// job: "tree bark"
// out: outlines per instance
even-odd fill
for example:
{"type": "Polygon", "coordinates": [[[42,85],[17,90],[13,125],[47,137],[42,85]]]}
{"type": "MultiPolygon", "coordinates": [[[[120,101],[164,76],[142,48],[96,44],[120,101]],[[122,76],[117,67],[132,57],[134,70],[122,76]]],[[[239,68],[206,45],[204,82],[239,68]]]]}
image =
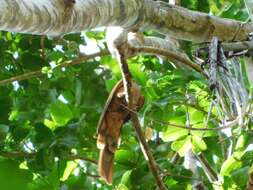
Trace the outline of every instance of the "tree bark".
{"type": "Polygon", "coordinates": [[[183,39],[198,42],[210,41],[213,36],[217,37],[222,41],[237,41],[246,40],[248,35],[253,29],[253,23],[245,23],[233,20],[220,18],[203,13],[193,11],[173,5],[151,0],[102,0],[98,1],[90,0],[77,0],[73,7],[73,11],[65,18],[66,5],[63,0],[0,0],[0,30],[23,33],[53,36],[57,36],[69,33],[75,33],[98,27],[107,26],[121,26],[126,29],[140,28],[142,30],[155,30],[161,33],[170,35],[178,39],[183,39]]]}

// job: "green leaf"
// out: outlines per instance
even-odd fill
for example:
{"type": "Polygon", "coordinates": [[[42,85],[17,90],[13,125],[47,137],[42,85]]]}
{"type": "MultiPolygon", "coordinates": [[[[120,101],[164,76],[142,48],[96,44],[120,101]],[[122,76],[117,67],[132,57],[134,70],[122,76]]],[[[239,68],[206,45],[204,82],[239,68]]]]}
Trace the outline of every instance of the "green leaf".
{"type": "Polygon", "coordinates": [[[231,172],[241,167],[242,163],[241,161],[235,159],[234,156],[231,156],[222,164],[220,174],[223,176],[228,176],[232,173],[231,172]]]}
{"type": "Polygon", "coordinates": [[[191,138],[192,137],[188,136],[187,137],[181,140],[175,141],[172,143],[171,147],[173,150],[178,152],[181,157],[183,157],[186,153],[191,147],[191,138]]]}
{"type": "Polygon", "coordinates": [[[76,94],[75,97],[75,105],[80,105],[82,97],[82,82],[80,80],[76,80],[76,84],[75,93],[76,94]]]}
{"type": "MultiPolygon", "coordinates": [[[[94,183],[92,186],[92,180],[83,173],[81,171],[80,175],[71,175],[68,179],[68,180],[64,182],[64,185],[67,185],[68,189],[71,190],[92,190],[99,189],[98,187],[94,188],[94,183]]],[[[100,184],[100,185],[102,184],[97,181],[99,180],[97,180],[95,185],[100,184]]]]}
{"type": "MultiPolygon", "coordinates": [[[[217,132],[215,131],[210,131],[196,130],[192,130],[190,133],[195,136],[204,137],[206,137],[217,136],[217,132]]],[[[205,124],[203,122],[201,123],[192,125],[193,128],[198,128],[200,129],[205,128],[205,124]]],[[[213,123],[209,122],[208,124],[208,128],[214,128],[216,127],[213,123]]]]}
{"type": "Polygon", "coordinates": [[[101,58],[101,64],[104,65],[108,66],[110,68],[114,75],[120,77],[120,68],[118,66],[116,59],[114,59],[110,56],[104,56],[102,57],[101,58]]]}
{"type": "Polygon", "coordinates": [[[67,124],[73,117],[72,111],[70,109],[68,105],[58,100],[57,101],[53,103],[50,107],[50,114],[53,120],[57,126],[63,126],[67,124]]]}
{"type": "Polygon", "coordinates": [[[74,161],[68,161],[67,164],[66,169],[65,167],[64,173],[61,179],[63,181],[67,180],[69,176],[73,173],[74,169],[76,169],[78,165],[78,163],[74,161]]]}
{"type": "Polygon", "coordinates": [[[0,148],[1,150],[4,146],[4,142],[7,134],[8,134],[9,130],[9,126],[8,125],[0,124],[0,148]]]}
{"type": "Polygon", "coordinates": [[[146,85],[146,89],[145,90],[150,99],[155,99],[159,98],[159,96],[156,92],[153,86],[154,86],[153,81],[149,79],[148,81],[147,79],[146,85]]]}
{"type": "Polygon", "coordinates": [[[9,130],[9,126],[4,124],[0,124],[0,136],[0,140],[3,140],[1,138],[4,138],[8,132],[9,130]]]}
{"type": "Polygon", "coordinates": [[[104,39],[105,37],[105,32],[101,31],[88,31],[84,33],[86,34],[86,36],[91,39],[100,40],[104,39]]]}
{"type": "Polygon", "coordinates": [[[50,52],[48,55],[48,58],[53,61],[57,62],[64,57],[64,53],[59,51],[52,51],[54,52],[50,52]]]}
{"type": "Polygon", "coordinates": [[[199,111],[197,111],[194,109],[189,108],[190,116],[190,121],[192,124],[199,123],[199,122],[203,123],[204,115],[204,114],[199,111]]]}
{"type": "Polygon", "coordinates": [[[176,185],[177,183],[178,185],[178,181],[177,181],[170,177],[167,177],[165,182],[167,185],[167,186],[171,187],[176,185]]]}
{"type": "Polygon", "coordinates": [[[240,160],[243,156],[245,153],[245,151],[235,151],[233,154],[234,158],[237,158],[235,159],[240,160]]]}
{"type": "Polygon", "coordinates": [[[246,141],[247,143],[248,134],[244,133],[241,135],[240,135],[236,143],[235,150],[238,151],[243,150],[245,147],[246,141]]]}
{"type": "MultiPolygon", "coordinates": [[[[10,96],[9,95],[10,91],[5,88],[4,88],[0,86],[0,106],[1,104],[0,109],[0,121],[1,123],[5,123],[8,122],[8,117],[10,116],[11,106],[12,105],[10,96]]],[[[2,73],[0,72],[0,78],[1,80],[1,75],[2,73]]],[[[0,70],[1,72],[1,67],[0,65],[0,70]]],[[[1,62],[0,64],[1,65],[1,62]]]]}
{"type": "Polygon", "coordinates": [[[32,174],[29,170],[19,169],[18,162],[17,162],[10,160],[4,160],[0,161],[0,185],[1,189],[16,190],[28,190],[28,185],[32,180],[32,174]]]}
{"type": "Polygon", "coordinates": [[[248,179],[248,175],[246,175],[249,171],[250,167],[245,167],[238,169],[232,172],[231,176],[233,180],[238,184],[236,185],[243,186],[246,184],[247,184],[248,179]]]}
{"type": "Polygon", "coordinates": [[[207,0],[198,0],[197,3],[196,7],[197,5],[197,10],[201,11],[199,12],[204,12],[209,13],[210,9],[209,1],[207,0]]]}
{"type": "Polygon", "coordinates": [[[166,131],[164,132],[162,132],[162,136],[161,137],[164,142],[174,141],[184,136],[188,135],[189,131],[189,130],[176,127],[172,126],[168,126],[166,131]]]}
{"type": "Polygon", "coordinates": [[[12,132],[12,135],[15,141],[19,141],[17,142],[21,141],[26,138],[30,131],[30,126],[26,124],[22,124],[24,125],[15,126],[12,132]]]}
{"type": "Polygon", "coordinates": [[[81,44],[85,44],[85,41],[83,37],[79,34],[66,34],[68,35],[64,35],[64,39],[66,40],[75,42],[81,44]]]}
{"type": "Polygon", "coordinates": [[[193,135],[192,138],[193,151],[194,153],[198,153],[207,149],[207,146],[203,139],[203,138],[196,136],[193,135]]]}
{"type": "Polygon", "coordinates": [[[35,70],[38,69],[42,68],[43,66],[47,64],[45,60],[40,57],[39,55],[34,55],[30,53],[24,53],[21,58],[25,69],[35,70]]]}
{"type": "Polygon", "coordinates": [[[36,125],[35,123],[35,142],[38,143],[43,144],[47,144],[51,142],[54,138],[52,131],[47,127],[41,123],[37,123],[36,125]]]}
{"type": "Polygon", "coordinates": [[[147,77],[146,73],[141,69],[142,65],[140,64],[129,64],[129,68],[131,73],[135,79],[137,81],[142,84],[145,84],[148,78],[147,77]]]}
{"type": "Polygon", "coordinates": [[[130,184],[130,179],[132,171],[133,170],[129,170],[125,172],[122,176],[121,180],[121,184],[128,186],[129,182],[130,184]]]}
{"type": "Polygon", "coordinates": [[[120,163],[129,164],[129,165],[134,164],[137,160],[136,155],[133,151],[125,150],[117,150],[115,154],[115,161],[120,163]]]}
{"type": "Polygon", "coordinates": [[[115,190],[130,190],[127,188],[128,187],[123,184],[119,184],[118,187],[117,185],[115,190]]]}
{"type": "Polygon", "coordinates": [[[56,123],[50,120],[46,119],[43,121],[43,124],[49,128],[49,129],[54,130],[56,127],[56,123]]]}

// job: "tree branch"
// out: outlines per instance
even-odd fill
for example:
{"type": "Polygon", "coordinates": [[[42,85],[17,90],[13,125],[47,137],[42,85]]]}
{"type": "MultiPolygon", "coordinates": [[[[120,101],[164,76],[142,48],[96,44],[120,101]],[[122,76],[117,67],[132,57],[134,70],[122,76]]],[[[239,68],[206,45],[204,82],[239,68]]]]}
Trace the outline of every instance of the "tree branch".
{"type": "Polygon", "coordinates": [[[9,78],[10,79],[5,79],[0,81],[0,85],[4,85],[9,84],[16,81],[21,81],[33,78],[42,76],[44,74],[40,71],[42,70],[39,70],[30,72],[24,74],[9,78]]]}
{"type": "Polygon", "coordinates": [[[37,34],[42,35],[57,36],[68,33],[78,33],[86,30],[103,26],[121,26],[124,28],[139,28],[143,30],[155,30],[161,33],[172,36],[175,38],[199,42],[210,41],[213,36],[217,36],[221,41],[239,41],[246,40],[250,32],[253,31],[253,23],[245,23],[238,21],[216,17],[209,14],[193,11],[174,5],[162,2],[150,0],[137,0],[139,1],[127,0],[122,1],[114,0],[102,0],[98,1],[88,0],[80,0],[76,1],[67,19],[65,13],[66,5],[61,0],[38,0],[34,1],[18,0],[0,0],[0,14],[2,16],[0,20],[0,30],[23,33],[37,34]]]}
{"type": "MultiPolygon", "coordinates": [[[[8,158],[34,158],[36,155],[36,153],[19,152],[15,151],[10,152],[6,151],[0,151],[0,156],[8,158]]],[[[65,155],[64,158],[70,160],[74,160],[78,159],[93,163],[93,164],[97,164],[97,161],[90,158],[85,157],[80,155],[70,154],[69,155],[65,155]]]]}
{"type": "Polygon", "coordinates": [[[253,48],[253,41],[242,41],[238,42],[225,42],[221,44],[225,52],[226,51],[233,51],[238,52],[236,51],[251,50],[252,52],[253,48]]]}
{"type": "Polygon", "coordinates": [[[68,154],[70,155],[66,155],[65,158],[71,160],[78,160],[76,159],[82,160],[93,163],[93,164],[97,164],[97,161],[93,159],[89,158],[79,155],[73,154],[68,154]]]}
{"type": "Polygon", "coordinates": [[[160,49],[159,48],[147,47],[136,47],[138,48],[132,47],[132,51],[136,53],[136,54],[141,53],[148,53],[152,54],[161,55],[169,58],[170,60],[175,61],[175,60],[188,66],[193,69],[199,73],[200,73],[207,78],[207,76],[203,71],[200,66],[196,64],[189,59],[177,53],[172,52],[172,51],[160,49]]]}
{"type": "Polygon", "coordinates": [[[218,175],[208,162],[204,156],[203,154],[199,154],[201,155],[196,155],[196,157],[202,166],[202,167],[206,174],[210,182],[218,181],[218,175]]]}
{"type": "MultiPolygon", "coordinates": [[[[159,121],[155,119],[150,118],[146,118],[149,120],[155,123],[162,125],[170,125],[174,127],[188,130],[197,131],[220,131],[225,129],[235,127],[233,126],[237,125],[239,119],[240,119],[238,116],[237,118],[233,120],[228,122],[220,127],[212,128],[202,128],[190,127],[193,125],[189,125],[189,127],[186,127],[182,125],[176,124],[171,122],[163,121],[159,121]]],[[[130,107],[125,107],[125,109],[126,109],[130,112],[138,115],[138,114],[135,110],[128,108],[130,107]]],[[[123,103],[122,106],[124,106],[123,103]]]]}
{"type": "Polygon", "coordinates": [[[35,154],[33,153],[19,152],[14,151],[10,152],[4,151],[0,151],[0,156],[10,158],[15,158],[22,157],[31,158],[35,156],[35,154]]]}
{"type": "Polygon", "coordinates": [[[160,190],[165,190],[167,189],[164,184],[161,178],[159,172],[160,174],[159,169],[155,160],[151,152],[147,143],[144,135],[142,132],[140,123],[137,115],[131,112],[131,114],[130,112],[132,122],[136,132],[138,138],[141,145],[142,149],[144,155],[148,161],[150,169],[154,176],[156,180],[158,187],[159,185],[160,190]]]}
{"type": "MultiPolygon", "coordinates": [[[[107,55],[110,53],[106,50],[103,51],[89,55],[86,55],[82,54],[77,58],[73,60],[67,62],[56,66],[54,69],[56,68],[60,68],[67,67],[79,64],[90,59],[92,59],[98,56],[102,56],[107,55]]],[[[8,79],[5,79],[0,81],[0,85],[4,85],[9,84],[16,81],[20,81],[30,79],[36,77],[40,77],[44,75],[46,73],[43,73],[41,69],[39,70],[38,70],[26,73],[18,76],[12,77],[8,79]]]]}
{"type": "MultiPolygon", "coordinates": [[[[121,70],[126,96],[126,100],[128,104],[128,107],[133,110],[136,111],[136,109],[133,104],[133,99],[131,89],[131,74],[128,67],[127,61],[127,57],[129,50],[131,51],[127,42],[127,40],[125,40],[126,35],[125,37],[124,30],[123,33],[119,35],[117,39],[114,40],[113,44],[116,51],[116,58],[117,58],[121,68],[121,70]]],[[[160,190],[167,190],[167,189],[161,178],[158,166],[156,162],[146,141],[144,134],[142,133],[141,126],[139,121],[138,116],[135,112],[130,112],[132,123],[137,135],[142,151],[145,157],[148,161],[149,167],[153,175],[160,190]]]]}

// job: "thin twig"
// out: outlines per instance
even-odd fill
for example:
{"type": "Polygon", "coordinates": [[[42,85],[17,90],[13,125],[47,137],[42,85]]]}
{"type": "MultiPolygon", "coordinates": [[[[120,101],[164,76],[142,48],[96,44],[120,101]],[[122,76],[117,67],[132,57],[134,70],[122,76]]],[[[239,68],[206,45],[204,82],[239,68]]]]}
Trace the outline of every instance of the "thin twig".
{"type": "Polygon", "coordinates": [[[41,72],[41,68],[40,70],[34,71],[27,73],[14,77],[13,77],[6,79],[0,81],[0,85],[10,84],[11,83],[16,81],[20,81],[33,78],[38,77],[44,74],[41,72]]]}
{"type": "Polygon", "coordinates": [[[93,163],[93,164],[97,164],[97,161],[90,158],[89,158],[79,155],[69,154],[71,155],[66,155],[65,158],[71,160],[76,160],[77,159],[82,160],[93,163]]]}
{"type": "Polygon", "coordinates": [[[79,163],[81,162],[74,161],[78,166],[83,174],[84,174],[89,177],[96,178],[100,178],[100,176],[96,174],[94,174],[87,172],[87,169],[83,166],[79,163]]]}
{"type": "Polygon", "coordinates": [[[180,158],[179,154],[176,152],[172,157],[170,160],[170,161],[172,164],[176,164],[180,158]]]}
{"type": "Polygon", "coordinates": [[[224,138],[222,133],[220,131],[218,134],[218,142],[219,140],[218,144],[220,144],[222,154],[223,158],[223,162],[224,161],[226,160],[228,156],[227,152],[228,148],[227,146],[226,139],[224,138]]]}
{"type": "Polygon", "coordinates": [[[215,171],[211,166],[207,160],[204,156],[203,154],[199,154],[201,155],[196,155],[196,157],[202,166],[202,167],[206,174],[210,182],[218,181],[218,175],[215,171]]]}
{"type": "Polygon", "coordinates": [[[188,176],[177,174],[173,174],[169,172],[165,172],[164,174],[165,176],[169,176],[177,178],[185,179],[194,180],[199,180],[197,181],[202,180],[203,180],[204,183],[212,184],[218,186],[223,186],[221,184],[213,183],[215,182],[210,182],[204,179],[197,177],[188,176]]]}
{"type": "Polygon", "coordinates": [[[10,152],[4,151],[0,151],[0,156],[10,158],[19,158],[17,157],[31,158],[35,156],[35,154],[33,153],[20,152],[14,151],[10,152]]]}
{"type": "MultiPolygon", "coordinates": [[[[167,125],[171,125],[171,126],[183,129],[195,131],[220,131],[225,129],[234,127],[238,122],[239,118],[237,118],[234,120],[227,122],[227,124],[225,125],[220,126],[222,127],[210,128],[200,128],[190,127],[193,125],[191,125],[188,127],[186,127],[182,125],[180,125],[173,123],[165,121],[159,121],[155,119],[149,118],[146,119],[148,120],[158,124],[167,125]]],[[[138,116],[138,112],[137,112],[122,104],[121,105],[131,113],[137,114],[138,116]]]]}
{"type": "MultiPolygon", "coordinates": [[[[204,111],[204,108],[199,106],[198,104],[184,103],[184,105],[191,107],[197,110],[198,111],[202,112],[204,114],[208,115],[208,113],[205,109],[204,111]]],[[[216,121],[218,122],[222,122],[220,120],[215,114],[211,113],[210,112],[210,117],[216,121]]]]}
{"type": "MultiPolygon", "coordinates": [[[[15,151],[10,152],[6,151],[0,151],[0,156],[8,158],[20,158],[18,157],[25,158],[34,158],[36,155],[36,153],[19,152],[15,151]]],[[[74,160],[78,159],[93,163],[93,164],[97,164],[97,161],[90,158],[85,157],[80,155],[69,154],[69,155],[62,156],[66,159],[70,160],[74,160]]]]}
{"type": "MultiPolygon", "coordinates": [[[[106,50],[103,51],[89,55],[80,54],[76,59],[69,61],[66,62],[62,64],[56,66],[54,69],[57,68],[69,67],[70,66],[79,64],[90,59],[92,59],[96,57],[101,56],[107,55],[110,53],[106,50]]],[[[45,74],[45,73],[42,72],[42,69],[41,69],[34,71],[17,76],[6,79],[0,81],[0,85],[4,85],[9,84],[16,81],[21,81],[37,77],[39,77],[45,74]]]]}

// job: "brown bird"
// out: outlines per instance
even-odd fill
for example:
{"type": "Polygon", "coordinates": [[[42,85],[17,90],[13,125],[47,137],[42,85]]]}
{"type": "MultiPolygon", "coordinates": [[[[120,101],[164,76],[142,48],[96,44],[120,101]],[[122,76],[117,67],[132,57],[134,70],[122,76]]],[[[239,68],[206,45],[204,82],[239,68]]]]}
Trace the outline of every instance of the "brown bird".
{"type": "MultiPolygon", "coordinates": [[[[112,182],[114,156],[114,154],[117,148],[121,129],[124,123],[128,121],[130,117],[129,111],[124,107],[128,105],[127,104],[125,98],[124,89],[122,80],[120,80],[114,87],[110,94],[108,98],[102,114],[98,123],[97,130],[97,146],[100,150],[100,153],[98,165],[99,175],[104,178],[107,183],[111,184],[112,182]]],[[[133,104],[138,111],[142,107],[144,103],[144,98],[141,93],[139,86],[134,82],[132,82],[131,89],[133,100],[133,104]]]]}

